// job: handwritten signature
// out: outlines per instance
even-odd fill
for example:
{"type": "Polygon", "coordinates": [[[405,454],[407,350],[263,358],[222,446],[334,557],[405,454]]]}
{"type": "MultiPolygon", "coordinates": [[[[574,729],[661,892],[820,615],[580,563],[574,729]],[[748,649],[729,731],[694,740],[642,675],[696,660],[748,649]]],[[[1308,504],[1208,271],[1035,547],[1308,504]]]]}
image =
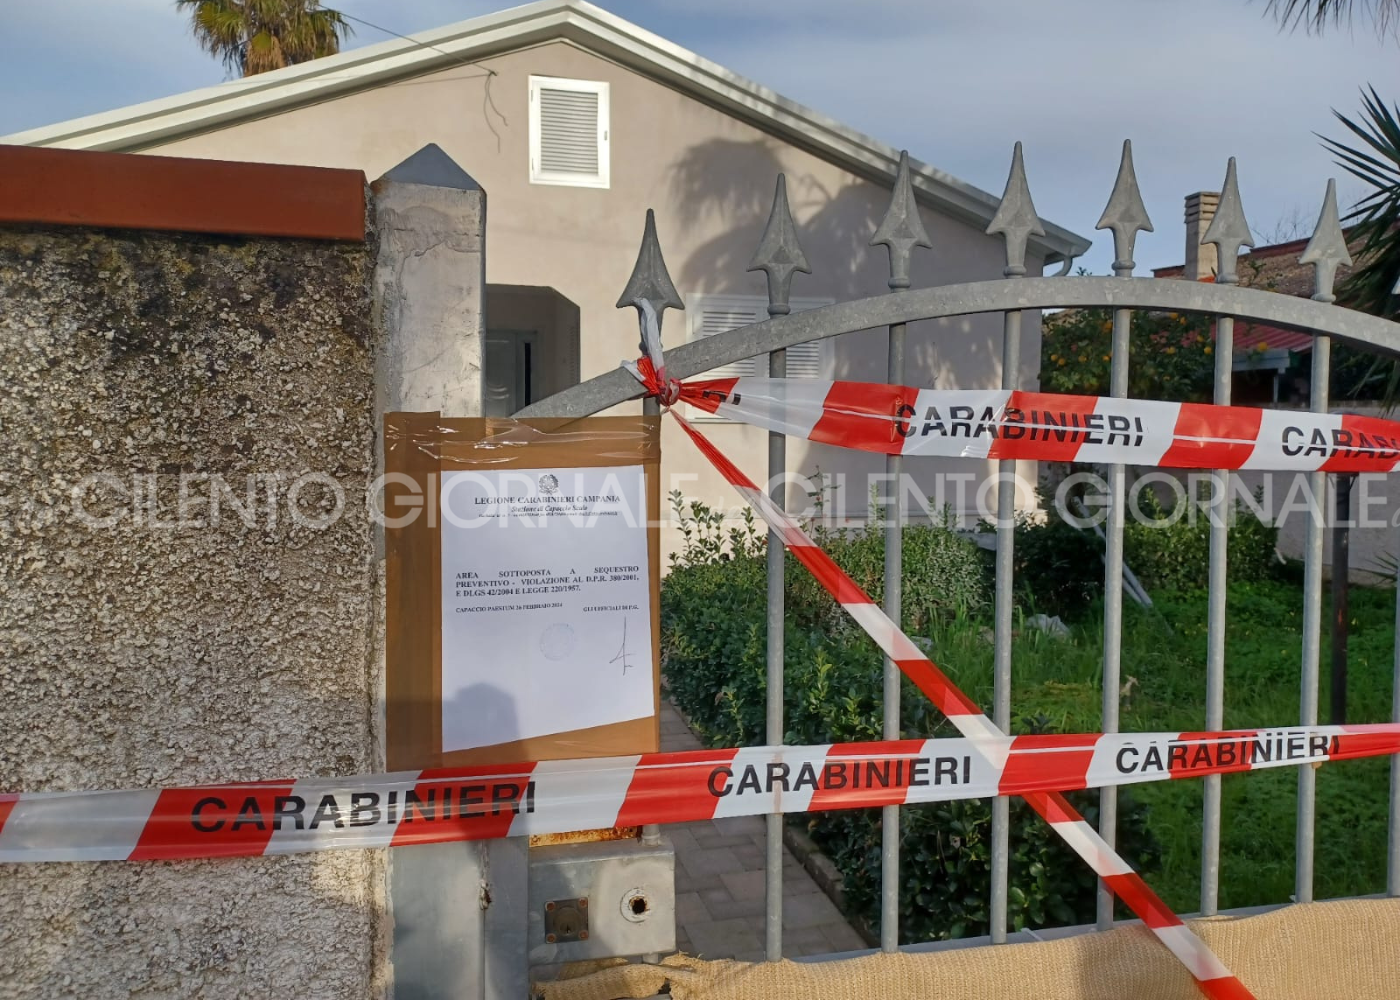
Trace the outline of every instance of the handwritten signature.
{"type": "Polygon", "coordinates": [[[625,616],[623,622],[623,633],[621,645],[619,651],[609,662],[610,664],[621,663],[622,669],[624,676],[632,666],[628,660],[629,653],[627,647],[627,620],[625,616]]]}

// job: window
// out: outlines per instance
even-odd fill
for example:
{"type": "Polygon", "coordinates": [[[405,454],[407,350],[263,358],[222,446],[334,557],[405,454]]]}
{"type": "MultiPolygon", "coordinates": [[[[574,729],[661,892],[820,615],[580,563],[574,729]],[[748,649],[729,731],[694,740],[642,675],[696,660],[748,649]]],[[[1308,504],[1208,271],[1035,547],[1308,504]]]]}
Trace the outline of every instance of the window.
{"type": "Polygon", "coordinates": [[[609,84],[601,82],[530,76],[529,81],[530,128],[530,181],[534,183],[607,188],[609,184],[609,84]]]}
{"type": "MultiPolygon", "coordinates": [[[[725,332],[768,319],[767,300],[759,296],[695,295],[690,297],[686,312],[688,323],[688,339],[693,340],[725,332]]],[[[827,340],[817,340],[789,347],[786,352],[787,378],[829,378],[827,340]]],[[[768,375],[767,354],[721,366],[694,378],[701,379],[762,376],[768,375]]],[[[834,300],[810,298],[791,298],[790,303],[793,313],[828,305],[834,300]]],[[[705,413],[692,411],[695,419],[721,419],[705,413]]]]}

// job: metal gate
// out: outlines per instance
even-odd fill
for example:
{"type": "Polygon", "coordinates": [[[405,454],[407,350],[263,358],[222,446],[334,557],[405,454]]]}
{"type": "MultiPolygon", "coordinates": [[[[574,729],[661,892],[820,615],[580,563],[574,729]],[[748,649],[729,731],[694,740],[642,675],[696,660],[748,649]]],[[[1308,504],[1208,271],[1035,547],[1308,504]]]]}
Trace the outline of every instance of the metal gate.
{"type": "MultiPolygon", "coordinates": [[[[1069,264],[1055,277],[1025,277],[1027,237],[1043,233],[1029,193],[1019,143],[999,208],[987,231],[1005,242],[1004,279],[911,290],[908,264],[915,247],[929,247],[910,184],[907,154],[901,154],[890,206],[870,242],[889,249],[889,293],[789,315],[789,293],[794,272],[810,272],[798,240],[780,175],[769,222],[749,269],[767,272],[769,320],[674,347],[665,353],[670,376],[683,378],[766,353],[771,377],[785,376],[785,350],[797,344],[880,327],[888,328],[888,382],[903,385],[905,332],[908,322],[989,313],[1003,314],[1002,389],[1016,389],[1024,311],[1071,307],[1113,309],[1110,395],[1127,397],[1133,311],[1177,311],[1211,315],[1215,323],[1214,403],[1230,404],[1235,319],[1308,332],[1314,338],[1310,409],[1327,413],[1332,339],[1388,354],[1400,354],[1400,324],[1335,306],[1333,288],[1337,267],[1350,263],[1331,181],[1314,237],[1298,260],[1315,268],[1312,299],[1238,287],[1235,262],[1241,245],[1253,245],[1241,206],[1231,158],[1218,210],[1202,242],[1216,244],[1220,264],[1214,283],[1133,278],[1135,234],[1152,230],[1138,190],[1129,144],[1125,142],[1117,180],[1098,227],[1113,231],[1115,277],[1069,276],[1069,264]]],[[[1102,732],[1118,732],[1126,468],[1109,466],[1105,561],[1102,732]]],[[[1014,462],[1002,462],[997,486],[993,721],[1005,732],[1010,725],[1012,658],[1014,462]]],[[[1211,518],[1206,689],[1204,693],[1206,730],[1222,730],[1225,675],[1227,528],[1224,518],[1211,518]]],[[[1317,724],[1324,525],[1310,517],[1304,551],[1303,630],[1299,722],[1317,724]]],[[[766,740],[783,743],[784,547],[772,531],[768,539],[766,740]]],[[[520,410],[519,417],[583,417],[643,395],[634,376],[618,368],[520,410]]],[[[646,299],[656,311],[684,306],[666,270],[650,211],[637,264],[617,306],[634,307],[646,299]]],[[[1199,911],[1207,916],[1218,911],[1221,810],[1220,776],[1205,777],[1199,911]]],[[[899,806],[885,806],[882,837],[881,947],[887,952],[898,948],[899,806]]],[[[1295,901],[1312,901],[1316,771],[1306,764],[1298,769],[1295,901]]],[[[1000,797],[993,805],[990,914],[992,942],[1007,940],[1008,800],[1000,797]]],[[[770,961],[782,957],[782,816],[768,816],[766,950],[770,961]]],[[[886,531],[884,609],[897,623],[900,619],[902,489],[886,531]]],[[[1400,758],[1391,760],[1387,894],[1400,897],[1400,758]]],[[[884,739],[900,739],[900,671],[888,658],[884,664],[884,739]]],[[[786,436],[769,432],[769,477],[780,484],[786,468],[786,436]]],[[[1112,845],[1116,828],[1116,788],[1103,788],[1099,832],[1112,845]]],[[[1100,883],[1098,928],[1113,923],[1113,895],[1100,883]]],[[[1396,647],[1393,720],[1400,723],[1400,650],[1396,647]]],[[[1230,471],[1212,472],[1216,497],[1229,497],[1230,471]]],[[[1313,497],[1325,496],[1326,472],[1309,473],[1313,497]]],[[[902,458],[889,455],[885,472],[899,476],[902,458]]],[[[785,502],[781,485],[773,488],[773,502],[785,502]]],[[[659,404],[649,398],[643,405],[654,414],[659,404]]]]}

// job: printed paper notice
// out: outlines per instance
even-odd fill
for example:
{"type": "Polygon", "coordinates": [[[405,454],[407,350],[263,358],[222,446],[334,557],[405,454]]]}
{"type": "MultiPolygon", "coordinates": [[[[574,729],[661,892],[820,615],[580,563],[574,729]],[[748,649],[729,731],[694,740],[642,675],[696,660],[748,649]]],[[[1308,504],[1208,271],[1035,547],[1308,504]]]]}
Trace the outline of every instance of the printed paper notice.
{"type": "Polygon", "coordinates": [[[643,466],[444,472],[441,489],[442,601],[442,748],[445,753],[648,717],[655,712],[646,509],[643,466]]]}

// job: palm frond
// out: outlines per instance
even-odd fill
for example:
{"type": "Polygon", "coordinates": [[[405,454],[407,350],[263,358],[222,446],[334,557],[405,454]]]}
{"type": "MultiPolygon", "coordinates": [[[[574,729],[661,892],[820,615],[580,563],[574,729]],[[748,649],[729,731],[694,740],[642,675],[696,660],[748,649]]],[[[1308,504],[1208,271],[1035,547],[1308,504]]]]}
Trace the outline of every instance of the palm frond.
{"type": "MultiPolygon", "coordinates": [[[[1359,144],[1326,137],[1318,137],[1340,166],[1370,189],[1348,211],[1349,240],[1354,246],[1355,267],[1337,284],[1338,303],[1365,312],[1389,318],[1400,316],[1392,291],[1400,274],[1400,109],[1386,105],[1373,86],[1362,91],[1362,112],[1354,118],[1334,110],[1335,117],[1359,144]]],[[[1359,363],[1366,368],[1352,384],[1351,393],[1376,392],[1392,407],[1400,403],[1400,362],[1390,358],[1375,357],[1359,363]]],[[[1353,377],[1358,368],[1349,367],[1353,377]]]]}
{"type": "Polygon", "coordinates": [[[1301,26],[1307,31],[1320,33],[1330,27],[1351,27],[1358,13],[1372,23],[1379,34],[1387,34],[1400,23],[1400,0],[1269,0],[1266,9],[1283,27],[1295,29],[1301,26]]]}

